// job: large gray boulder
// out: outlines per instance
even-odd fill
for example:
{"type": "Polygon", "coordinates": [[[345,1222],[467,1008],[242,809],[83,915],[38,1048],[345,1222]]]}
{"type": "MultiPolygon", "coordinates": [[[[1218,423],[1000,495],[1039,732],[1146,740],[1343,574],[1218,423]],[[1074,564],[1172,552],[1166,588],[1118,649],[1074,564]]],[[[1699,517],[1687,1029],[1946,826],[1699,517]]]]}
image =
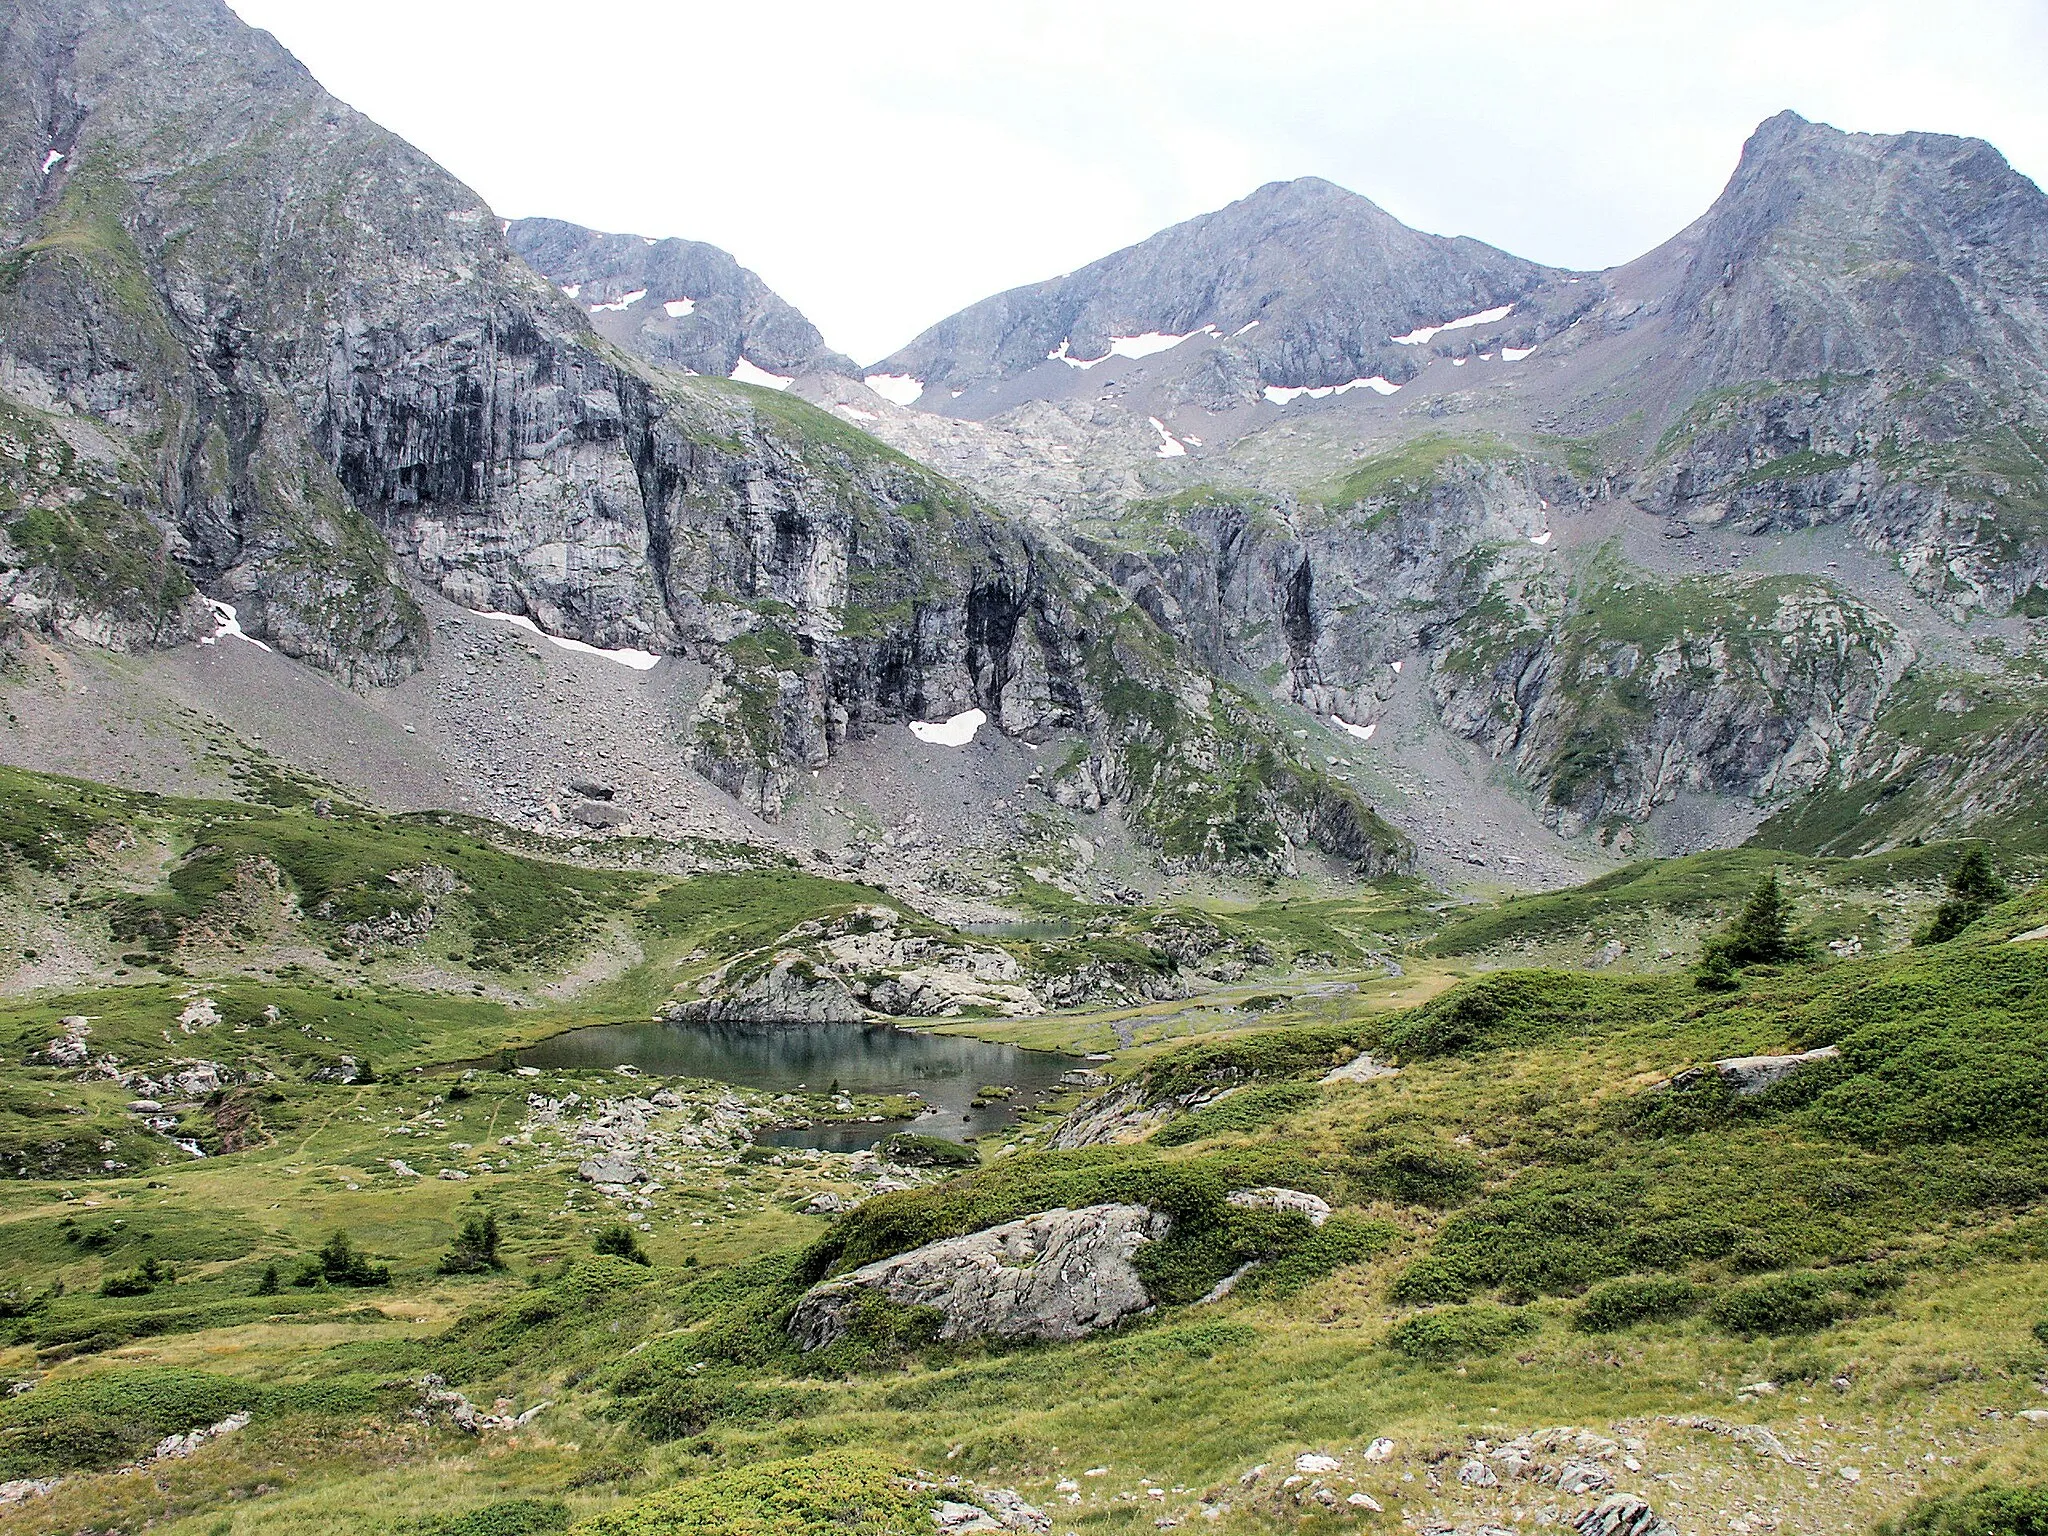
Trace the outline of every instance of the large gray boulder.
{"type": "Polygon", "coordinates": [[[941,1339],[981,1336],[1044,1340],[1075,1340],[1148,1308],[1151,1302],[1132,1260],[1141,1247],[1166,1233],[1169,1218],[1139,1204],[1101,1204],[1075,1210],[1055,1209],[956,1238],[942,1240],[865,1266],[813,1287],[796,1306],[787,1329],[805,1351],[829,1345],[846,1334],[848,1309],[865,1293],[875,1293],[898,1305],[936,1308],[942,1315],[941,1339]]]}
{"type": "Polygon", "coordinates": [[[1759,1093],[1792,1075],[1804,1067],[1820,1061],[1838,1059],[1841,1053],[1836,1046],[1830,1045],[1800,1053],[1736,1057],[1717,1061],[1712,1065],[1721,1079],[1732,1087],[1739,1097],[1759,1093]]]}

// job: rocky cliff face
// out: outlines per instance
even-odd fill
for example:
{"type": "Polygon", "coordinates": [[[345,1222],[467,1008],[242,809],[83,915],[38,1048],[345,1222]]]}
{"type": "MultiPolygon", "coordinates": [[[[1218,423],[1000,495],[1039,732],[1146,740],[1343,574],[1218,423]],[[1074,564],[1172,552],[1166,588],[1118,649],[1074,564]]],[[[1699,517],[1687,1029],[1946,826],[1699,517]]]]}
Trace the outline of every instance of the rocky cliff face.
{"type": "Polygon", "coordinates": [[[660,366],[691,373],[731,377],[744,361],[752,369],[784,379],[812,372],[854,375],[853,361],[830,349],[812,323],[721,248],[702,242],[602,233],[551,218],[511,220],[504,233],[511,248],[585,310],[594,328],[608,340],[660,366]]]}
{"type": "Polygon", "coordinates": [[[1445,726],[1511,764],[1536,793],[1546,821],[1568,836],[1599,826],[1616,835],[1686,789],[1773,800],[1816,787],[1851,760],[1914,652],[1896,628],[1823,581],[1804,579],[1661,579],[1602,555],[1563,563],[1547,555],[1551,516],[1577,508],[1586,494],[1566,471],[1490,444],[1435,438],[1367,462],[1318,502],[1210,493],[1143,505],[1090,547],[1131,598],[1215,670],[1265,688],[1370,739],[1406,666],[1427,672],[1430,697],[1445,726]]]}
{"type": "Polygon", "coordinates": [[[1899,554],[1922,592],[1956,612],[2006,612],[2048,588],[2048,416],[2040,404],[2048,374],[2048,199],[1984,141],[1930,134],[1848,135],[1784,112],[1758,128],[1725,192],[1698,222],[1612,279],[1626,306],[1655,310],[1680,399],[1693,401],[1657,445],[1636,493],[1644,504],[1671,516],[1736,523],[1757,532],[1845,522],[1874,547],[1899,554]]]}
{"type": "Polygon", "coordinates": [[[1218,365],[1241,376],[1212,381],[1222,393],[1258,392],[1260,384],[1322,387],[1377,374],[1398,381],[1414,372],[1414,353],[1392,339],[1513,303],[1555,274],[1470,239],[1447,239],[1411,230],[1366,199],[1315,177],[1268,185],[1224,209],[1186,222],[1066,276],[993,296],[937,324],[876,368],[924,380],[929,390],[962,390],[1025,373],[1054,357],[1079,363],[1109,356],[1116,338],[1191,334],[1207,327],[1237,343],[1218,365]]]}
{"type": "MultiPolygon", "coordinates": [[[[1129,734],[1097,637],[1126,619],[1073,557],[864,435],[772,390],[651,370],[592,333],[589,313],[517,258],[487,207],[425,157],[328,97],[288,54],[213,0],[39,0],[16,10],[1,35],[0,158],[15,174],[0,210],[0,388],[37,468],[14,475],[4,577],[16,609],[47,625],[141,644],[191,633],[202,621],[189,584],[236,603],[250,635],[360,682],[390,681],[418,664],[426,633],[406,582],[422,578],[462,605],[531,616],[543,629],[602,647],[692,648],[720,670],[689,728],[693,764],[769,816],[805,768],[881,722],[979,709],[1012,735],[1077,730],[1107,762],[1129,734]]],[[[1300,762],[1273,770],[1240,806],[1258,847],[1279,847],[1278,817],[1337,855],[1375,866],[1399,855],[1398,837],[1365,840],[1371,814],[1300,762]]],[[[1250,710],[1214,720],[1194,710],[1166,751],[1282,763],[1275,729],[1250,710]]],[[[724,272],[737,301],[757,301],[742,330],[802,350],[815,336],[724,272]]],[[[1109,796],[1144,803],[1175,779],[1151,759],[1146,774],[1110,775],[1109,796]]],[[[648,260],[686,284],[701,253],[656,247],[648,260]]]]}

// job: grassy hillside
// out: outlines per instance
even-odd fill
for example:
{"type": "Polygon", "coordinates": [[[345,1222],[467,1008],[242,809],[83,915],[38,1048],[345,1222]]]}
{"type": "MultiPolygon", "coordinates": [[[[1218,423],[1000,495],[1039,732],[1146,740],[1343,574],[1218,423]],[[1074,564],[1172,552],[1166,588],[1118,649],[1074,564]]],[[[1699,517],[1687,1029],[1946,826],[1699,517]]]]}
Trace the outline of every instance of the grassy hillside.
{"type": "Polygon", "coordinates": [[[1707,929],[1766,867],[1783,871],[1812,927],[1863,892],[1895,941],[1949,868],[1954,847],[1848,862],[1752,851],[1634,868],[1588,887],[1466,914],[1435,934],[1421,895],[1210,913],[1081,915],[1073,935],[1005,940],[1011,954],[1093,944],[1095,958],[1264,943],[1273,974],[1227,984],[1199,1028],[1115,1028],[1078,1013],[1032,1023],[1118,1048],[1123,1092],[1162,1106],[1140,1141],[1047,1152],[1042,1118],[956,1176],[935,1166],[889,1194],[851,1157],[754,1146],[755,1127],[832,1111],[828,1102],[596,1072],[511,1071],[502,1049],[730,956],[780,942],[799,921],[887,898],[783,869],[677,876],[542,862],[474,827],[305,806],[200,807],[20,778],[6,804],[12,880],[110,926],[128,901],[179,919],[111,985],[18,991],[0,1023],[0,1319],[9,1376],[35,1386],[0,1405],[0,1477],[60,1478],[54,1489],[0,1511],[0,1532],[140,1528],[191,1536],[315,1532],[923,1532],[938,1499],[1012,1487],[1076,1533],[1542,1525],[1594,1502],[1536,1481],[1458,1475],[1501,1443],[1563,1425],[1614,1441],[1606,1471],[1687,1530],[1861,1531],[1937,1493],[1920,1526],[1996,1521],[2004,1496],[1967,1492],[2048,1472],[2048,1433],[2021,1417],[2048,1381],[2048,941],[2048,895],[2015,895],[1949,942],[1747,971],[1733,992],[1705,992],[1677,968],[1542,969],[1604,923],[1707,929]],[[1135,1199],[1174,1217],[1138,1264],[1156,1311],[1075,1345],[943,1343],[922,1310],[868,1306],[841,1342],[806,1356],[781,1326],[807,1284],[880,1257],[1036,1210],[1135,1199]],[[237,936],[172,880],[211,848],[274,865],[291,910],[283,930],[237,936]],[[431,861],[461,876],[416,947],[350,939],[341,925],[409,909],[398,873],[431,861]],[[1472,975],[1414,1006],[1318,980],[1397,954],[1443,987],[1460,956],[1540,962],[1472,975]],[[100,1056],[165,1075],[201,1056],[222,1071],[150,1131],[100,1056]],[[1723,1057],[1832,1045],[1841,1053],[1746,1099],[1694,1068],[1723,1057]],[[655,1180],[623,1194],[580,1181],[576,1167],[626,1122],[655,1180]],[[569,1001],[539,997],[541,975],[629,937],[640,958],[569,1001]],[[1329,1223],[1228,1205],[1226,1193],[1257,1184],[1299,1188],[1331,1203],[1329,1223]],[[548,899],[507,900],[507,948],[480,947],[500,859],[548,899]],[[138,1473],[119,1471],[159,1441],[249,1414],[246,1424],[138,1473]],[[403,990],[387,953],[424,948],[459,985],[403,990]],[[1325,1073],[1368,1049],[1398,1076],[1326,1085],[1325,1073]],[[84,1015],[94,1055],[81,1067],[48,1055],[84,1015]],[[509,1421],[469,1433],[441,1391],[509,1421]],[[1336,1456],[1341,1470],[1284,1481],[1301,1453],[1336,1456]],[[487,1214],[498,1236],[494,1268],[470,1240],[487,1214]],[[845,1215],[803,1213],[825,1193],[856,1203],[845,1215]]]}

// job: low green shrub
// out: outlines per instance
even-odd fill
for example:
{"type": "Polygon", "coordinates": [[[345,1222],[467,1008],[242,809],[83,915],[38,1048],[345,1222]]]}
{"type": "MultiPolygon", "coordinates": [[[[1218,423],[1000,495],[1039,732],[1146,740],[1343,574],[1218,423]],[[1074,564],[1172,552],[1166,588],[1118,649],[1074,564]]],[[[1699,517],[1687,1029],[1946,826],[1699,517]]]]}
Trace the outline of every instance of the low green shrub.
{"type": "Polygon", "coordinates": [[[917,1489],[907,1471],[870,1452],[835,1451],[804,1457],[731,1468],[695,1477],[584,1521],[573,1528],[574,1536],[894,1536],[929,1530],[937,1493],[917,1489]]]}
{"type": "Polygon", "coordinates": [[[623,1223],[613,1223],[600,1230],[593,1239],[593,1251],[599,1255],[614,1257],[636,1265],[649,1266],[651,1261],[641,1247],[636,1233],[632,1227],[623,1223]]]}
{"type": "Polygon", "coordinates": [[[80,1469],[102,1469],[130,1460],[169,1434],[186,1432],[262,1404],[263,1390],[252,1383],[210,1373],[170,1368],[146,1367],[99,1371],[43,1384],[27,1394],[0,1402],[0,1481],[80,1469]]]}
{"type": "Polygon", "coordinates": [[[2048,1536],[2048,1484],[1987,1484],[1978,1487],[1922,1499],[1901,1515],[1878,1526],[1879,1536],[2048,1536]]]}
{"type": "Polygon", "coordinates": [[[1536,1319],[1523,1310],[1481,1305],[1451,1307],[1416,1314],[1395,1325],[1386,1338],[1390,1348],[1413,1359],[1439,1363],[1498,1353],[1515,1340],[1537,1330],[1536,1319]]]}
{"type": "Polygon", "coordinates": [[[716,1424],[760,1424],[800,1418],[807,1412],[815,1395],[789,1388],[755,1386],[726,1372],[707,1371],[666,1380],[637,1400],[631,1414],[632,1423],[648,1440],[659,1443],[700,1435],[716,1424]]]}
{"type": "Polygon", "coordinates": [[[1470,1200],[1481,1188],[1481,1165],[1472,1154],[1419,1131],[1397,1128],[1367,1134],[1351,1143],[1352,1156],[1343,1167],[1350,1184],[1361,1198],[1379,1198],[1402,1204],[1446,1208],[1470,1200]]]}
{"type": "Polygon", "coordinates": [[[531,1536],[565,1530],[570,1523],[567,1505],[554,1500],[520,1498],[495,1502],[457,1516],[426,1521],[416,1527],[419,1536],[531,1536]]]}
{"type": "Polygon", "coordinates": [[[908,1166],[923,1167],[966,1168],[978,1166],[981,1160],[980,1153],[973,1148],[944,1138],[908,1132],[896,1132],[883,1142],[881,1151],[888,1160],[908,1166]]]}
{"type": "Polygon", "coordinates": [[[1700,1289],[1687,1280],[1671,1277],[1647,1277],[1615,1280],[1593,1287],[1574,1315],[1574,1327],[1589,1332],[1614,1332],[1644,1321],[1662,1321],[1689,1315],[1699,1307],[1700,1289]]]}
{"type": "Polygon", "coordinates": [[[1226,1133],[1255,1131],[1265,1128],[1292,1111],[1312,1103],[1320,1096],[1320,1086],[1309,1082],[1286,1082],[1240,1089],[1211,1104],[1167,1124],[1150,1139],[1160,1147],[1177,1147],[1226,1133]]]}
{"type": "Polygon", "coordinates": [[[1750,1336],[1813,1332],[1828,1327],[1849,1314],[1850,1306],[1822,1276],[1809,1272],[1796,1272],[1738,1285],[1724,1291],[1708,1306],[1708,1314],[1716,1324],[1732,1332],[1750,1336]]]}

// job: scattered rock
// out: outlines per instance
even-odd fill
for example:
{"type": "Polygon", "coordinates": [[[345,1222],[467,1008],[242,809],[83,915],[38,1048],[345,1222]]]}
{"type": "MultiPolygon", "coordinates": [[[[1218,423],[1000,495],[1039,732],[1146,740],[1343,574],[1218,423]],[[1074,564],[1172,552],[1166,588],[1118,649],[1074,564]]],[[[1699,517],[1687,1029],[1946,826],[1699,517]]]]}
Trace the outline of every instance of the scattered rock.
{"type": "Polygon", "coordinates": [[[239,1411],[212,1425],[182,1434],[173,1434],[162,1439],[148,1456],[142,1458],[142,1465],[154,1461],[189,1457],[202,1445],[212,1439],[237,1432],[248,1425],[252,1416],[248,1411],[239,1411]]]}
{"type": "Polygon", "coordinates": [[[1344,1500],[1349,1506],[1376,1513],[1383,1511],[1383,1506],[1369,1495],[1362,1492],[1353,1492],[1344,1500]]]}
{"type": "Polygon", "coordinates": [[[1330,1218],[1331,1208],[1326,1201],[1312,1194],[1283,1188],[1267,1186],[1238,1191],[1227,1195],[1227,1203],[1235,1207],[1300,1213],[1306,1216],[1312,1226],[1320,1227],[1330,1218]]]}
{"type": "Polygon", "coordinates": [[[1459,1483],[1472,1487],[1490,1488],[1498,1486],[1499,1479],[1496,1473],[1482,1461],[1474,1459],[1465,1462],[1460,1468],[1457,1475],[1459,1483]]]}
{"type": "Polygon", "coordinates": [[[1052,1523],[1049,1516],[1027,1502],[1012,1488],[983,1489],[976,1495],[982,1504],[1003,1530],[1029,1533],[1033,1536],[1043,1536],[1050,1531],[1052,1523]]]}
{"type": "Polygon", "coordinates": [[[0,1507],[21,1503],[31,1498],[47,1494],[55,1490],[62,1482],[57,1478],[40,1479],[27,1478],[0,1482],[0,1507]]]}
{"type": "Polygon", "coordinates": [[[586,1159],[577,1168],[578,1177],[589,1183],[603,1185],[629,1185],[644,1182],[647,1176],[641,1169],[621,1158],[605,1156],[586,1159]]]}
{"type": "Polygon", "coordinates": [[[845,1312],[861,1291],[873,1291],[900,1305],[935,1307],[944,1316],[939,1336],[950,1339],[982,1335],[1050,1340],[1077,1339],[1150,1307],[1151,1301],[1131,1261],[1138,1248],[1164,1234],[1168,1219],[1140,1205],[1104,1204],[1074,1210],[1056,1209],[956,1238],[946,1239],[879,1261],[813,1287],[795,1308],[787,1329],[806,1351],[833,1343],[846,1331],[845,1312]]]}
{"type": "Polygon", "coordinates": [[[1572,1520],[1571,1525],[1584,1536],[1678,1536],[1677,1527],[1670,1521],[1656,1515],[1646,1501],[1632,1494],[1613,1494],[1572,1520]]]}
{"type": "Polygon", "coordinates": [[[1578,1462],[1567,1465],[1560,1470],[1557,1486],[1559,1493],[1569,1496],[1582,1496],[1604,1490],[1612,1486],[1613,1479],[1605,1469],[1594,1463],[1578,1462]]]}
{"type": "Polygon", "coordinates": [[[1371,1051],[1362,1053],[1354,1060],[1327,1073],[1322,1080],[1325,1084],[1344,1083],[1364,1083],[1400,1075],[1398,1068],[1378,1062],[1371,1051]]]}
{"type": "Polygon", "coordinates": [[[1364,1453],[1364,1460],[1374,1463],[1382,1463],[1391,1459],[1396,1449],[1395,1442],[1389,1438],[1379,1437],[1371,1442],[1364,1453]]]}
{"type": "Polygon", "coordinates": [[[836,1193],[827,1191],[814,1194],[803,1208],[803,1213],[816,1215],[841,1213],[848,1208],[848,1202],[836,1193]]]}
{"type": "Polygon", "coordinates": [[[1312,1475],[1334,1473],[1341,1470],[1341,1463],[1339,1459],[1325,1454],[1315,1453],[1304,1453],[1296,1457],[1294,1465],[1297,1472],[1312,1475]]]}

